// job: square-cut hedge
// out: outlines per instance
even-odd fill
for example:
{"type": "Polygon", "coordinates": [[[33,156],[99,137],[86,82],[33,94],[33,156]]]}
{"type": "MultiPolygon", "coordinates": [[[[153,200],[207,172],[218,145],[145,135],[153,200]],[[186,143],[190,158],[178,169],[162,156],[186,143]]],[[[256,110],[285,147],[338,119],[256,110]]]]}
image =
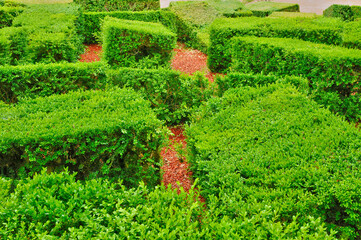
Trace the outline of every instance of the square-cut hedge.
{"type": "Polygon", "coordinates": [[[28,36],[28,32],[25,28],[21,27],[6,27],[1,29],[0,30],[0,37],[7,40],[2,44],[7,44],[6,50],[0,50],[0,57],[0,65],[16,65],[26,63],[27,59],[28,36]]]}
{"type": "Polygon", "coordinates": [[[152,10],[156,10],[160,8],[160,1],[156,0],[74,0],[74,2],[82,6],[82,7],[85,11],[92,12],[115,11],[139,11],[152,10]]]}
{"type": "Polygon", "coordinates": [[[253,15],[259,17],[266,17],[270,15],[271,13],[276,12],[299,12],[299,6],[298,4],[288,3],[266,2],[262,1],[261,2],[257,2],[248,4],[244,7],[247,9],[251,11],[252,11],[253,15]]]}
{"type": "Polygon", "coordinates": [[[177,32],[177,21],[176,17],[173,12],[168,11],[154,10],[148,11],[140,11],[136,12],[126,11],[99,12],[84,12],[83,14],[82,33],[85,39],[84,38],[85,43],[94,43],[100,40],[101,25],[103,21],[106,16],[122,19],[143,21],[146,22],[152,22],[161,23],[175,33],[177,32]]]}
{"type": "Polygon", "coordinates": [[[129,186],[135,186],[142,179],[152,186],[158,183],[160,176],[160,158],[159,153],[161,145],[165,139],[165,133],[162,126],[162,122],[158,120],[148,101],[144,100],[141,95],[132,90],[114,88],[104,91],[96,91],[74,92],[62,95],[57,95],[25,101],[14,105],[0,107],[0,166],[12,169],[19,175],[26,173],[32,174],[39,171],[45,166],[50,171],[58,171],[67,167],[72,171],[76,171],[79,178],[86,178],[92,176],[102,176],[119,177],[129,186]]]}
{"type": "MultiPolygon", "coordinates": [[[[212,205],[213,209],[218,209],[221,214],[230,218],[236,223],[245,216],[254,216],[254,213],[262,210],[271,212],[268,219],[276,219],[280,226],[288,227],[292,220],[299,224],[304,223],[308,219],[321,219],[326,225],[328,232],[338,231],[338,239],[357,239],[360,233],[361,175],[359,164],[361,153],[360,130],[325,109],[289,85],[278,84],[256,88],[243,87],[227,91],[222,98],[215,98],[208,102],[195,113],[190,127],[186,129],[188,149],[190,153],[189,160],[193,169],[194,176],[198,177],[202,196],[211,201],[218,198],[218,204],[212,205]]],[[[285,233],[284,237],[274,238],[279,239],[296,238],[285,233]]],[[[263,239],[270,239],[269,235],[263,239]]]]}
{"type": "Polygon", "coordinates": [[[165,66],[169,66],[172,52],[176,44],[176,34],[172,32],[164,26],[162,24],[118,19],[109,17],[105,17],[103,25],[103,58],[111,65],[118,65],[123,67],[136,66],[139,64],[147,64],[153,67],[165,66]]]}
{"type": "Polygon", "coordinates": [[[21,13],[25,9],[22,7],[13,7],[1,6],[0,9],[0,28],[6,27],[10,27],[12,24],[13,19],[21,13]]]}
{"type": "Polygon", "coordinates": [[[231,59],[231,38],[235,36],[242,36],[246,35],[270,37],[296,38],[314,42],[332,44],[341,44],[342,41],[341,28],[343,24],[342,20],[328,18],[316,19],[292,18],[268,18],[246,17],[245,18],[229,19],[218,19],[211,25],[210,36],[211,45],[209,49],[209,56],[208,65],[213,72],[225,72],[230,65],[231,59]]]}
{"type": "Polygon", "coordinates": [[[232,71],[238,71],[246,73],[260,73],[267,74],[272,73],[280,76],[291,75],[301,76],[308,78],[315,100],[321,104],[329,107],[333,111],[345,116],[350,120],[356,120],[361,118],[361,101],[360,97],[361,89],[361,50],[355,49],[350,49],[322,44],[312,43],[296,39],[274,38],[240,37],[232,40],[234,44],[232,59],[232,71]]]}
{"type": "Polygon", "coordinates": [[[354,14],[352,10],[351,6],[347,5],[334,4],[332,5],[323,11],[323,16],[328,17],[330,17],[339,18],[345,21],[353,21],[354,19],[354,14]]]}

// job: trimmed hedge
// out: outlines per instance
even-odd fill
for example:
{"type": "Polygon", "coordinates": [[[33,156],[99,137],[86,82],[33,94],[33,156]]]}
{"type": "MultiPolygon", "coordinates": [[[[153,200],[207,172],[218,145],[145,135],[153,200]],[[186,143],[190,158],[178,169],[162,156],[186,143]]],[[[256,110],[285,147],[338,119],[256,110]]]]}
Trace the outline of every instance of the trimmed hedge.
{"type": "Polygon", "coordinates": [[[152,10],[156,10],[160,8],[160,2],[157,0],[102,0],[74,0],[75,3],[80,4],[85,11],[89,12],[118,11],[135,11],[152,10]]]}
{"type": "Polygon", "coordinates": [[[323,11],[323,16],[328,17],[333,17],[342,19],[344,21],[353,21],[354,19],[354,14],[350,5],[344,5],[334,4],[332,5],[323,11]]]}
{"type": "Polygon", "coordinates": [[[274,12],[299,12],[299,6],[300,5],[291,3],[261,2],[254,2],[256,3],[251,3],[246,5],[245,9],[252,11],[253,15],[259,17],[266,17],[273,13],[274,12]]]}
{"type": "Polygon", "coordinates": [[[130,87],[141,93],[145,99],[149,100],[159,119],[164,120],[169,124],[174,125],[182,123],[188,119],[192,109],[200,106],[202,102],[210,98],[215,92],[213,85],[209,83],[208,79],[201,74],[193,76],[182,74],[178,71],[158,69],[142,69],[120,68],[118,69],[109,71],[107,74],[109,83],[115,86],[124,87],[130,87]]]}
{"type": "Polygon", "coordinates": [[[0,7],[0,28],[6,27],[10,27],[14,18],[23,12],[24,8],[22,7],[9,7],[4,6],[0,7]]]}
{"type": "Polygon", "coordinates": [[[357,120],[361,118],[361,102],[360,98],[361,88],[361,51],[359,50],[306,42],[301,40],[295,39],[242,37],[233,39],[234,45],[232,59],[232,71],[238,71],[248,73],[260,73],[267,74],[272,73],[280,76],[291,75],[302,76],[309,79],[311,88],[315,100],[321,104],[330,108],[330,110],[345,116],[350,120],[357,120]]]}
{"type": "MultiPolygon", "coordinates": [[[[244,213],[241,209],[247,209],[247,214],[251,216],[260,209],[267,209],[275,215],[279,214],[276,221],[287,228],[292,220],[295,225],[304,223],[310,218],[319,218],[326,224],[329,234],[338,230],[338,238],[349,239],[359,238],[361,230],[360,225],[361,214],[359,209],[361,205],[360,191],[361,187],[361,174],[359,166],[361,143],[359,130],[301,94],[292,85],[276,84],[257,88],[244,87],[230,90],[221,98],[215,98],[204,105],[193,117],[193,123],[186,129],[188,149],[190,153],[189,159],[195,176],[200,179],[201,194],[208,200],[216,198],[220,201],[212,207],[219,210],[221,214],[237,221],[244,213]]],[[[296,238],[285,233],[283,237],[273,239],[296,238]]],[[[272,239],[269,235],[263,239],[272,239]]]]}
{"type": "Polygon", "coordinates": [[[134,67],[140,65],[147,68],[152,67],[154,68],[163,66],[167,67],[170,66],[170,61],[172,52],[176,44],[176,34],[172,32],[162,25],[158,23],[149,23],[138,21],[122,20],[109,17],[104,18],[103,33],[103,58],[111,65],[119,65],[125,67],[134,67]]]}
{"type": "Polygon", "coordinates": [[[214,72],[225,72],[230,65],[231,59],[231,38],[235,36],[251,35],[261,37],[272,37],[295,38],[301,39],[313,42],[332,44],[341,44],[342,40],[341,29],[343,22],[337,19],[311,19],[289,18],[270,18],[244,17],[246,18],[228,19],[218,19],[211,25],[210,36],[211,45],[209,49],[209,57],[208,64],[210,69],[214,72]]]}
{"type": "Polygon", "coordinates": [[[154,11],[149,11],[134,12],[126,11],[102,12],[85,12],[83,16],[84,18],[83,29],[82,34],[84,35],[84,39],[85,43],[96,43],[100,37],[101,25],[103,21],[106,16],[122,19],[143,21],[146,22],[150,22],[161,23],[165,26],[169,28],[172,32],[177,33],[177,25],[176,20],[177,22],[176,16],[171,12],[158,10],[154,11]]]}
{"type": "Polygon", "coordinates": [[[0,51],[0,65],[5,65],[7,64],[12,65],[16,65],[26,63],[27,52],[28,38],[28,32],[25,28],[19,27],[8,27],[0,29],[0,36],[3,40],[2,42],[3,48],[0,51]]]}
{"type": "MultiPolygon", "coordinates": [[[[286,226],[280,224],[273,216],[269,209],[262,210],[252,216],[241,215],[239,221],[235,222],[221,215],[219,209],[214,208],[216,199],[209,203],[210,209],[205,211],[203,204],[195,200],[199,197],[192,188],[188,195],[181,189],[179,194],[170,188],[158,187],[151,191],[142,184],[137,188],[127,189],[118,183],[111,183],[105,180],[97,179],[83,182],[75,181],[74,176],[67,173],[53,174],[48,175],[44,172],[31,179],[27,179],[19,183],[11,195],[6,195],[0,206],[2,228],[0,228],[0,237],[7,239],[15,236],[19,238],[33,238],[88,239],[212,239],[244,239],[267,238],[280,239],[293,238],[329,240],[333,238],[326,233],[323,224],[319,219],[310,219],[306,224],[297,225],[295,220],[286,226]]],[[[4,191],[0,190],[0,194],[8,191],[8,182],[0,179],[0,188],[3,181],[4,191]]]]}
{"type": "Polygon", "coordinates": [[[78,178],[85,178],[99,176],[119,177],[128,186],[136,186],[142,178],[150,187],[158,184],[160,177],[159,171],[160,165],[160,148],[165,140],[165,133],[162,127],[162,122],[156,118],[155,113],[151,110],[149,102],[144,100],[140,95],[133,90],[121,89],[111,89],[107,91],[96,91],[74,92],[62,95],[58,95],[21,102],[14,106],[0,108],[0,166],[12,169],[20,176],[34,173],[40,171],[43,167],[47,167],[48,171],[59,171],[67,167],[72,171],[76,171],[78,178]]]}
{"type": "Polygon", "coordinates": [[[108,67],[102,62],[86,63],[82,63],[64,63],[44,64],[17,66],[0,66],[0,100],[9,103],[14,103],[23,98],[34,98],[40,96],[49,96],[53,94],[62,94],[74,90],[101,89],[105,88],[106,82],[106,70],[108,67]]]}
{"type": "Polygon", "coordinates": [[[353,15],[355,19],[360,18],[361,18],[361,6],[359,6],[353,5],[355,6],[351,6],[351,7],[353,14],[353,15]]]}
{"type": "Polygon", "coordinates": [[[349,22],[345,23],[343,30],[342,37],[343,35],[343,41],[342,46],[349,48],[354,48],[361,49],[361,30],[360,32],[361,25],[361,21],[352,21],[354,22],[349,22]]]}
{"type": "Polygon", "coordinates": [[[274,12],[268,16],[271,18],[271,17],[286,18],[317,18],[322,17],[315,13],[311,13],[297,12],[274,12]]]}

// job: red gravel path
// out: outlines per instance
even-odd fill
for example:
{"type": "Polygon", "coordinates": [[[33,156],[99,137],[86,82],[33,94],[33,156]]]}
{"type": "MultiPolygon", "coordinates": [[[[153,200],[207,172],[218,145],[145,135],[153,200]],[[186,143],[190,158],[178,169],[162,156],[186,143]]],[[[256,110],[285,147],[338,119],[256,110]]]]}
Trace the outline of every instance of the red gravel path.
{"type": "Polygon", "coordinates": [[[83,62],[91,62],[100,61],[100,56],[102,52],[102,46],[101,46],[97,44],[88,44],[90,45],[85,45],[86,47],[85,53],[81,55],[80,56],[80,61],[83,62]]]}

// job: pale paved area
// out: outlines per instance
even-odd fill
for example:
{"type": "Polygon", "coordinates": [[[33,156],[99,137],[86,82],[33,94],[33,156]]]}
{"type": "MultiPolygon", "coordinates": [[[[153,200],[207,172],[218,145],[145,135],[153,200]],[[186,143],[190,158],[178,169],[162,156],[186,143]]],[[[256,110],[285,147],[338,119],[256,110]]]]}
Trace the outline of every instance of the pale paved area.
{"type": "MultiPolygon", "coordinates": [[[[301,13],[302,12],[307,12],[316,13],[322,15],[323,11],[331,5],[333,4],[354,5],[360,5],[361,7],[361,0],[273,0],[273,2],[280,2],[295,3],[299,4],[301,13]]],[[[160,0],[160,2],[161,8],[168,7],[170,2],[173,0],[160,0]]]]}

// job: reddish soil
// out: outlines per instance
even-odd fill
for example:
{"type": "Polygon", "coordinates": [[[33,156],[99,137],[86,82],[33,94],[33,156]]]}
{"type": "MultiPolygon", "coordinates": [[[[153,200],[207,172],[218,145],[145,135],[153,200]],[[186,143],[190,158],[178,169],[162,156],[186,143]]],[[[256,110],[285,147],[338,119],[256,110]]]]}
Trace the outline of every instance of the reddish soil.
{"type": "Polygon", "coordinates": [[[80,61],[83,62],[91,62],[100,61],[100,57],[102,52],[102,46],[101,46],[97,44],[90,44],[88,45],[84,45],[86,46],[86,50],[85,53],[80,56],[80,61]]]}

